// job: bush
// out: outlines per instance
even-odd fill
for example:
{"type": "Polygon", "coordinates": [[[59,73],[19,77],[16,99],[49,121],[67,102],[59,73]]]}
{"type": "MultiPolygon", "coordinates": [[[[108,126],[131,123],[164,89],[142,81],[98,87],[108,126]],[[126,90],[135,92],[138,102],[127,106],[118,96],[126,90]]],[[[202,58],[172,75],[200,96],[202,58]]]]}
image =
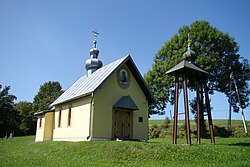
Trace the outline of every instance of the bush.
{"type": "MultiPolygon", "coordinates": [[[[241,123],[233,124],[230,131],[229,132],[226,128],[226,124],[221,123],[221,120],[220,122],[216,121],[217,122],[216,125],[213,126],[214,130],[214,136],[217,137],[248,137],[247,133],[246,135],[243,126],[241,123]]],[[[173,131],[172,124],[170,124],[170,121],[168,117],[166,117],[166,119],[161,123],[156,124],[149,127],[149,137],[150,139],[155,138],[171,138],[173,134],[173,131]]],[[[185,121],[180,121],[178,124],[177,134],[177,138],[185,138],[186,136],[186,128],[185,121]]],[[[192,122],[191,120],[190,124],[191,136],[192,137],[196,138],[197,136],[197,129],[196,125],[194,121],[192,122]]],[[[204,133],[203,131],[203,136],[200,137],[202,138],[209,139],[210,137],[209,131],[206,128],[204,133]]]]}
{"type": "Polygon", "coordinates": [[[243,126],[237,126],[239,127],[233,127],[231,128],[232,130],[231,134],[232,132],[232,136],[237,137],[247,137],[248,136],[245,132],[243,126]]]}
{"type": "Polygon", "coordinates": [[[186,124],[184,123],[179,123],[177,129],[177,138],[181,138],[186,137],[186,124]]]}
{"type": "Polygon", "coordinates": [[[230,137],[232,135],[232,131],[227,130],[225,127],[219,127],[214,125],[214,136],[223,137],[230,137]]]}
{"type": "Polygon", "coordinates": [[[168,116],[167,115],[163,122],[162,127],[164,128],[168,128],[170,124],[170,120],[168,116]]]}
{"type": "Polygon", "coordinates": [[[149,129],[149,137],[150,139],[155,138],[159,138],[160,134],[162,130],[161,131],[161,127],[156,124],[154,125],[152,125],[149,129]]]}

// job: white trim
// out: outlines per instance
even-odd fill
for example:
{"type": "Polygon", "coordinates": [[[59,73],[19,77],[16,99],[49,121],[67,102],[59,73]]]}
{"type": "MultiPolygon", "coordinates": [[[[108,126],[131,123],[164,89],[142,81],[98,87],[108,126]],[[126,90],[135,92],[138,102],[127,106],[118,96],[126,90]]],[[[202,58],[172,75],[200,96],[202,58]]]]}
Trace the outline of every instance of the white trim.
{"type": "Polygon", "coordinates": [[[44,141],[43,138],[37,138],[36,137],[35,142],[40,142],[44,141]]]}
{"type": "Polygon", "coordinates": [[[94,98],[94,94],[93,91],[91,96],[90,103],[90,108],[89,113],[90,111],[89,116],[89,134],[88,138],[91,139],[92,135],[93,120],[93,104],[94,106],[93,102],[94,98]]]}
{"type": "Polygon", "coordinates": [[[82,137],[84,138],[78,137],[80,138],[53,138],[52,141],[64,141],[75,142],[84,141],[88,141],[87,137],[82,137]]]}
{"type": "Polygon", "coordinates": [[[52,138],[36,138],[35,141],[36,142],[48,141],[52,141],[52,138]]]}
{"type": "Polygon", "coordinates": [[[73,142],[88,141],[111,141],[111,138],[90,138],[84,137],[82,138],[53,138],[52,141],[66,141],[73,142]]]}

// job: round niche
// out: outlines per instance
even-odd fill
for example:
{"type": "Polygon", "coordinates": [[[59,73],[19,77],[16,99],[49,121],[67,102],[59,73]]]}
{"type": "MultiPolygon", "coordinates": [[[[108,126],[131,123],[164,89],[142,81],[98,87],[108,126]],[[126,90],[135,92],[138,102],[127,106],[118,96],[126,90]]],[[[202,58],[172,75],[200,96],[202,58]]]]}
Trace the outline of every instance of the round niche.
{"type": "Polygon", "coordinates": [[[130,75],[129,70],[125,67],[123,67],[119,69],[117,73],[117,81],[119,86],[123,89],[127,89],[129,87],[130,81],[130,75]]]}

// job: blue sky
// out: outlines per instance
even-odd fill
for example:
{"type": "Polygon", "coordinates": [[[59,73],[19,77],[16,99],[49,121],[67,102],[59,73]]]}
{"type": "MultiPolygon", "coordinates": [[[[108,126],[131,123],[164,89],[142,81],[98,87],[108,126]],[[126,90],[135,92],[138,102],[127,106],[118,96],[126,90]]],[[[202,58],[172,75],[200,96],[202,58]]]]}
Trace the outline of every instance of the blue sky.
{"type": "MultiPolygon", "coordinates": [[[[40,85],[48,81],[59,81],[65,90],[80,77],[86,74],[84,66],[85,62],[89,57],[89,51],[93,44],[93,39],[92,30],[96,29],[100,34],[98,38],[97,46],[100,51],[99,57],[105,65],[126,55],[130,54],[135,62],[142,75],[143,75],[151,68],[154,55],[163,45],[167,41],[184,25],[188,25],[197,20],[206,20],[221,31],[229,33],[240,46],[240,55],[249,59],[250,55],[249,38],[250,40],[250,1],[246,0],[202,0],[204,1],[196,0],[185,1],[177,0],[128,0],[124,1],[110,0],[100,1],[84,0],[0,0],[0,85],[11,85],[11,93],[17,96],[17,101],[32,101],[39,89],[40,85]]],[[[227,119],[228,102],[224,95],[218,93],[212,96],[213,117],[219,119],[227,119]]],[[[250,108],[246,108],[245,112],[247,120],[250,120],[250,108]]],[[[233,114],[233,119],[241,119],[241,114],[233,114]]],[[[169,116],[169,110],[172,110],[172,106],[169,106],[166,112],[169,116]]],[[[153,116],[153,118],[164,118],[164,116],[153,116]]]]}

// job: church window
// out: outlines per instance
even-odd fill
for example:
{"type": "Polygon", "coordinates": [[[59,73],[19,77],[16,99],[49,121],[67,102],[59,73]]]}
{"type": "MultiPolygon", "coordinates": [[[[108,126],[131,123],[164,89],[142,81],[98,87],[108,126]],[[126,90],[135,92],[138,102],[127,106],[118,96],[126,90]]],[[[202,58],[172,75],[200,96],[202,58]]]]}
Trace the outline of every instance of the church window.
{"type": "Polygon", "coordinates": [[[72,112],[71,114],[71,108],[70,106],[68,113],[68,126],[71,126],[71,120],[72,114],[71,116],[72,112]]]}
{"type": "Polygon", "coordinates": [[[60,109],[59,113],[58,126],[59,127],[61,127],[61,111],[60,109]]]}
{"type": "Polygon", "coordinates": [[[40,118],[39,121],[39,128],[43,127],[42,126],[42,118],[40,118]]]}

